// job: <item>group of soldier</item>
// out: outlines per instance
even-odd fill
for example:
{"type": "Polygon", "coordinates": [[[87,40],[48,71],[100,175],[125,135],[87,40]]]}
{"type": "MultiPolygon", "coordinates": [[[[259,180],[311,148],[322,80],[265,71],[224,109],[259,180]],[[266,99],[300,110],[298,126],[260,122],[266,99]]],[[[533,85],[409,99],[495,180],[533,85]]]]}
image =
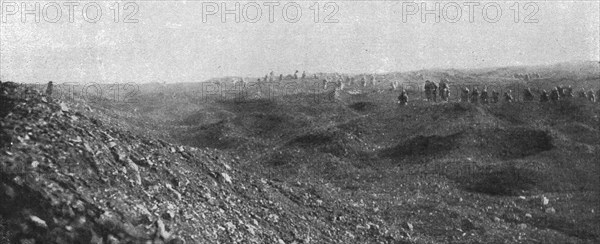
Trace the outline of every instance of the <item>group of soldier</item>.
{"type": "MultiPolygon", "coordinates": [[[[461,90],[460,102],[469,103],[479,103],[483,104],[496,103],[500,102],[500,91],[492,90],[490,94],[485,86],[481,92],[476,86],[470,91],[466,86],[461,90]]],[[[440,85],[426,79],[424,88],[427,101],[437,102],[439,97],[442,102],[447,102],[450,95],[448,80],[442,79],[439,84],[440,85]]],[[[552,89],[550,93],[545,90],[541,91],[539,99],[540,102],[554,102],[575,97],[574,96],[572,86],[557,86],[552,89]]],[[[595,93],[591,89],[588,91],[582,90],[578,92],[578,97],[593,102],[598,102],[597,97],[600,97],[600,89],[595,93]]],[[[523,90],[523,101],[530,102],[535,100],[534,94],[529,87],[523,90]]],[[[398,103],[401,105],[408,105],[408,96],[406,90],[402,89],[398,98],[398,103]]],[[[511,90],[507,90],[503,94],[502,98],[504,102],[509,103],[513,102],[514,98],[511,90]]]]}
{"type": "Polygon", "coordinates": [[[536,73],[532,73],[530,74],[514,74],[514,78],[522,79],[526,81],[529,81],[534,79],[538,79],[542,78],[540,74],[536,73]]]}
{"type": "MultiPolygon", "coordinates": [[[[290,74],[284,77],[283,73],[279,75],[278,80],[279,81],[281,82],[282,81],[285,79],[292,79],[296,80],[299,79],[299,74],[298,76],[299,71],[297,69],[292,76],[292,74],[290,74]]],[[[259,78],[258,77],[257,82],[272,82],[276,79],[273,71],[271,71],[271,72],[265,75],[263,79],[259,78]]],[[[301,75],[301,79],[306,79],[307,77],[306,71],[303,71],[301,75]]],[[[315,73],[313,78],[316,79],[317,77],[317,75],[315,73]]]]}
{"type": "MultiPolygon", "coordinates": [[[[356,86],[360,88],[373,87],[380,82],[374,75],[361,75],[353,77],[349,76],[345,76],[337,73],[322,76],[322,75],[313,74],[311,78],[304,70],[300,76],[297,69],[294,74],[290,74],[285,76],[281,73],[278,78],[275,75],[273,71],[272,71],[261,78],[257,78],[256,82],[260,83],[263,82],[270,82],[288,80],[311,79],[321,79],[323,89],[333,88],[342,89],[347,86],[356,86]]],[[[240,78],[242,79],[232,81],[235,85],[240,84],[246,85],[247,83],[246,79],[240,78]]],[[[392,90],[396,90],[397,86],[397,83],[391,83],[392,90]]]]}
{"type": "MultiPolygon", "coordinates": [[[[498,103],[500,100],[500,92],[492,89],[491,94],[488,92],[487,87],[484,87],[482,91],[479,91],[477,87],[476,87],[471,91],[466,87],[462,89],[460,100],[462,102],[480,103],[484,104],[493,103],[498,103]]],[[[503,97],[504,102],[510,103],[514,100],[511,89],[504,92],[503,97]]]]}
{"type": "Polygon", "coordinates": [[[425,81],[425,92],[426,98],[428,101],[432,101],[437,102],[437,98],[439,94],[441,101],[448,101],[450,93],[448,81],[446,79],[442,79],[439,83],[439,85],[434,82],[432,82],[428,80],[425,81]]]}
{"type": "MultiPolygon", "coordinates": [[[[439,97],[442,102],[446,102],[449,100],[450,92],[449,81],[446,79],[442,79],[439,83],[439,85],[434,82],[427,80],[425,82],[425,86],[424,86],[426,98],[427,101],[432,101],[437,102],[439,97]]],[[[401,105],[407,105],[408,101],[408,95],[405,89],[402,89],[398,98],[398,103],[401,105]]]]}
{"type": "MultiPolygon", "coordinates": [[[[573,98],[574,97],[573,90],[572,86],[556,86],[549,93],[545,90],[542,90],[541,92],[539,101],[541,102],[556,101],[573,98]]],[[[587,92],[583,89],[578,92],[577,97],[583,99],[585,99],[591,102],[596,102],[598,97],[600,97],[600,89],[595,93],[591,89],[587,92]]],[[[533,95],[529,89],[525,89],[524,100],[527,101],[533,101],[534,99],[533,95]]]]}

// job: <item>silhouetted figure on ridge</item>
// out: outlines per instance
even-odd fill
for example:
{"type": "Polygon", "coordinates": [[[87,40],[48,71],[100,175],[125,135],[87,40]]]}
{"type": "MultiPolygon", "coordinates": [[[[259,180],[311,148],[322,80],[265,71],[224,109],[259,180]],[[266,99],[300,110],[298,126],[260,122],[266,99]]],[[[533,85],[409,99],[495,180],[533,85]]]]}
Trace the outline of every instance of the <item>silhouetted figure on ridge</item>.
{"type": "Polygon", "coordinates": [[[51,81],[49,81],[47,85],[46,92],[46,97],[50,100],[52,100],[53,86],[53,82],[51,81]]]}

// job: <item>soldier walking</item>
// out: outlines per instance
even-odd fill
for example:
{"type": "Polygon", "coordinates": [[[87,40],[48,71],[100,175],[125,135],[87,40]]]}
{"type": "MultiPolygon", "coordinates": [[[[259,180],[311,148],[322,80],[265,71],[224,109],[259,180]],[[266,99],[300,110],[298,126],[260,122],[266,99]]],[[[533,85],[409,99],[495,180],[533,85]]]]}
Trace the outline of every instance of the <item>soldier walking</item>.
{"type": "Polygon", "coordinates": [[[540,102],[545,103],[543,102],[548,102],[549,99],[548,94],[546,90],[542,90],[540,97],[540,102]]]}
{"type": "Polygon", "coordinates": [[[463,102],[468,103],[469,101],[469,89],[466,87],[464,87],[462,91],[461,98],[461,102],[463,102]]]}
{"type": "Polygon", "coordinates": [[[549,97],[552,102],[558,102],[556,101],[560,100],[560,96],[559,92],[558,87],[555,87],[551,92],[549,97]]]}
{"type": "Polygon", "coordinates": [[[432,100],[431,99],[431,87],[430,82],[431,81],[427,80],[426,79],[424,87],[426,99],[428,101],[432,100]]]}
{"type": "Polygon", "coordinates": [[[449,86],[446,79],[442,79],[439,84],[439,94],[442,101],[448,102],[449,98],[449,86]]]}
{"type": "Polygon", "coordinates": [[[513,98],[511,94],[511,90],[508,90],[508,91],[504,93],[504,101],[507,103],[511,103],[513,100],[513,98]]]}
{"type": "Polygon", "coordinates": [[[596,101],[596,98],[593,90],[590,89],[587,94],[587,96],[588,100],[592,102],[592,103],[596,101]]]}
{"type": "Polygon", "coordinates": [[[564,97],[565,97],[565,92],[566,88],[562,85],[560,85],[556,87],[558,92],[559,98],[559,100],[564,97]]]}
{"type": "Polygon", "coordinates": [[[565,94],[565,98],[573,98],[573,89],[571,85],[570,84],[567,88],[566,87],[564,92],[565,94]]]}
{"type": "Polygon", "coordinates": [[[471,102],[473,103],[477,103],[479,102],[479,98],[480,94],[477,88],[478,87],[475,87],[472,92],[471,97],[471,102]]]}
{"type": "Polygon", "coordinates": [[[481,99],[481,103],[484,104],[488,104],[488,99],[489,99],[487,90],[487,86],[486,88],[485,86],[481,93],[480,97],[481,99]]]}
{"type": "Polygon", "coordinates": [[[408,97],[406,91],[403,89],[398,97],[398,103],[403,106],[407,105],[408,99],[408,97]]]}
{"type": "Polygon", "coordinates": [[[438,85],[434,82],[430,82],[431,86],[431,95],[434,102],[438,102],[437,101],[438,85]]]}
{"type": "Polygon", "coordinates": [[[498,103],[499,101],[499,97],[500,93],[495,90],[492,90],[491,102],[494,103],[498,103]]]}

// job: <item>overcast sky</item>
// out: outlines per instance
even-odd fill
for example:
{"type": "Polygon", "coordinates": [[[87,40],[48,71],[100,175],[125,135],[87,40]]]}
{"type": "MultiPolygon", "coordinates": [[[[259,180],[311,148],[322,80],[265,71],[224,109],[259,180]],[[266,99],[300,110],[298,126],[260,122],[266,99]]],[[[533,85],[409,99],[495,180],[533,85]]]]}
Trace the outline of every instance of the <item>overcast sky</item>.
{"type": "MultiPolygon", "coordinates": [[[[499,1],[487,6],[487,14],[484,19],[484,1],[474,5],[472,14],[465,2],[427,1],[427,8],[435,11],[435,3],[439,3],[440,22],[436,24],[434,15],[428,13],[423,23],[421,2],[369,1],[333,1],[325,8],[326,2],[319,2],[319,19],[315,24],[314,1],[297,1],[302,13],[297,23],[294,5],[288,4],[286,19],[282,15],[285,2],[274,2],[273,22],[269,21],[269,6],[262,2],[240,2],[239,24],[235,22],[235,14],[229,14],[223,23],[221,2],[179,1],[160,2],[152,1],[139,2],[125,9],[124,1],[116,8],[113,1],[87,5],[88,20],[83,18],[82,12],[85,2],[73,7],[73,21],[69,21],[69,7],[58,1],[62,14],[55,24],[57,6],[40,1],[40,23],[35,23],[35,14],[26,15],[26,23],[22,21],[20,2],[4,1],[2,6],[0,74],[2,78],[20,82],[43,82],[50,80],[61,82],[176,82],[201,81],[212,77],[229,76],[263,76],[269,72],[289,74],[297,70],[311,72],[372,73],[416,70],[426,68],[474,68],[500,66],[548,64],[567,61],[600,59],[600,1],[582,1],[538,2],[525,6],[525,2],[519,2],[519,16],[515,20],[516,6],[514,1],[499,1]],[[130,22],[137,19],[137,23],[125,23],[125,15],[131,15],[130,22]],[[256,19],[256,6],[261,7],[260,19],[256,19]],[[114,9],[120,9],[120,16],[116,21],[114,9]],[[102,8],[102,15],[97,15],[96,7],[102,8]],[[325,23],[326,15],[331,15],[328,21],[338,23],[325,23]],[[461,7],[461,15],[457,16],[457,6],[461,7]],[[495,15],[498,6],[502,11],[500,15],[495,15]]],[[[235,9],[235,1],[226,1],[228,9],[235,9]]],[[[34,8],[28,0],[28,9],[34,8]]]]}

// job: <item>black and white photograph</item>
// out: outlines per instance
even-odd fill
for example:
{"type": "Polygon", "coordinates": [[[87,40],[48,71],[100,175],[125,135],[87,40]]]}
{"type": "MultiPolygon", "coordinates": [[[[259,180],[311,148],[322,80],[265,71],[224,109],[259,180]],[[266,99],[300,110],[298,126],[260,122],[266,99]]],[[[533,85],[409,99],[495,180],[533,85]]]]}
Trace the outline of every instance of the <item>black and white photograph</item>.
{"type": "Polygon", "coordinates": [[[219,0],[0,0],[0,244],[235,244],[351,244],[600,243],[600,0],[535,1],[519,0],[339,0],[255,1],[219,0]]]}

